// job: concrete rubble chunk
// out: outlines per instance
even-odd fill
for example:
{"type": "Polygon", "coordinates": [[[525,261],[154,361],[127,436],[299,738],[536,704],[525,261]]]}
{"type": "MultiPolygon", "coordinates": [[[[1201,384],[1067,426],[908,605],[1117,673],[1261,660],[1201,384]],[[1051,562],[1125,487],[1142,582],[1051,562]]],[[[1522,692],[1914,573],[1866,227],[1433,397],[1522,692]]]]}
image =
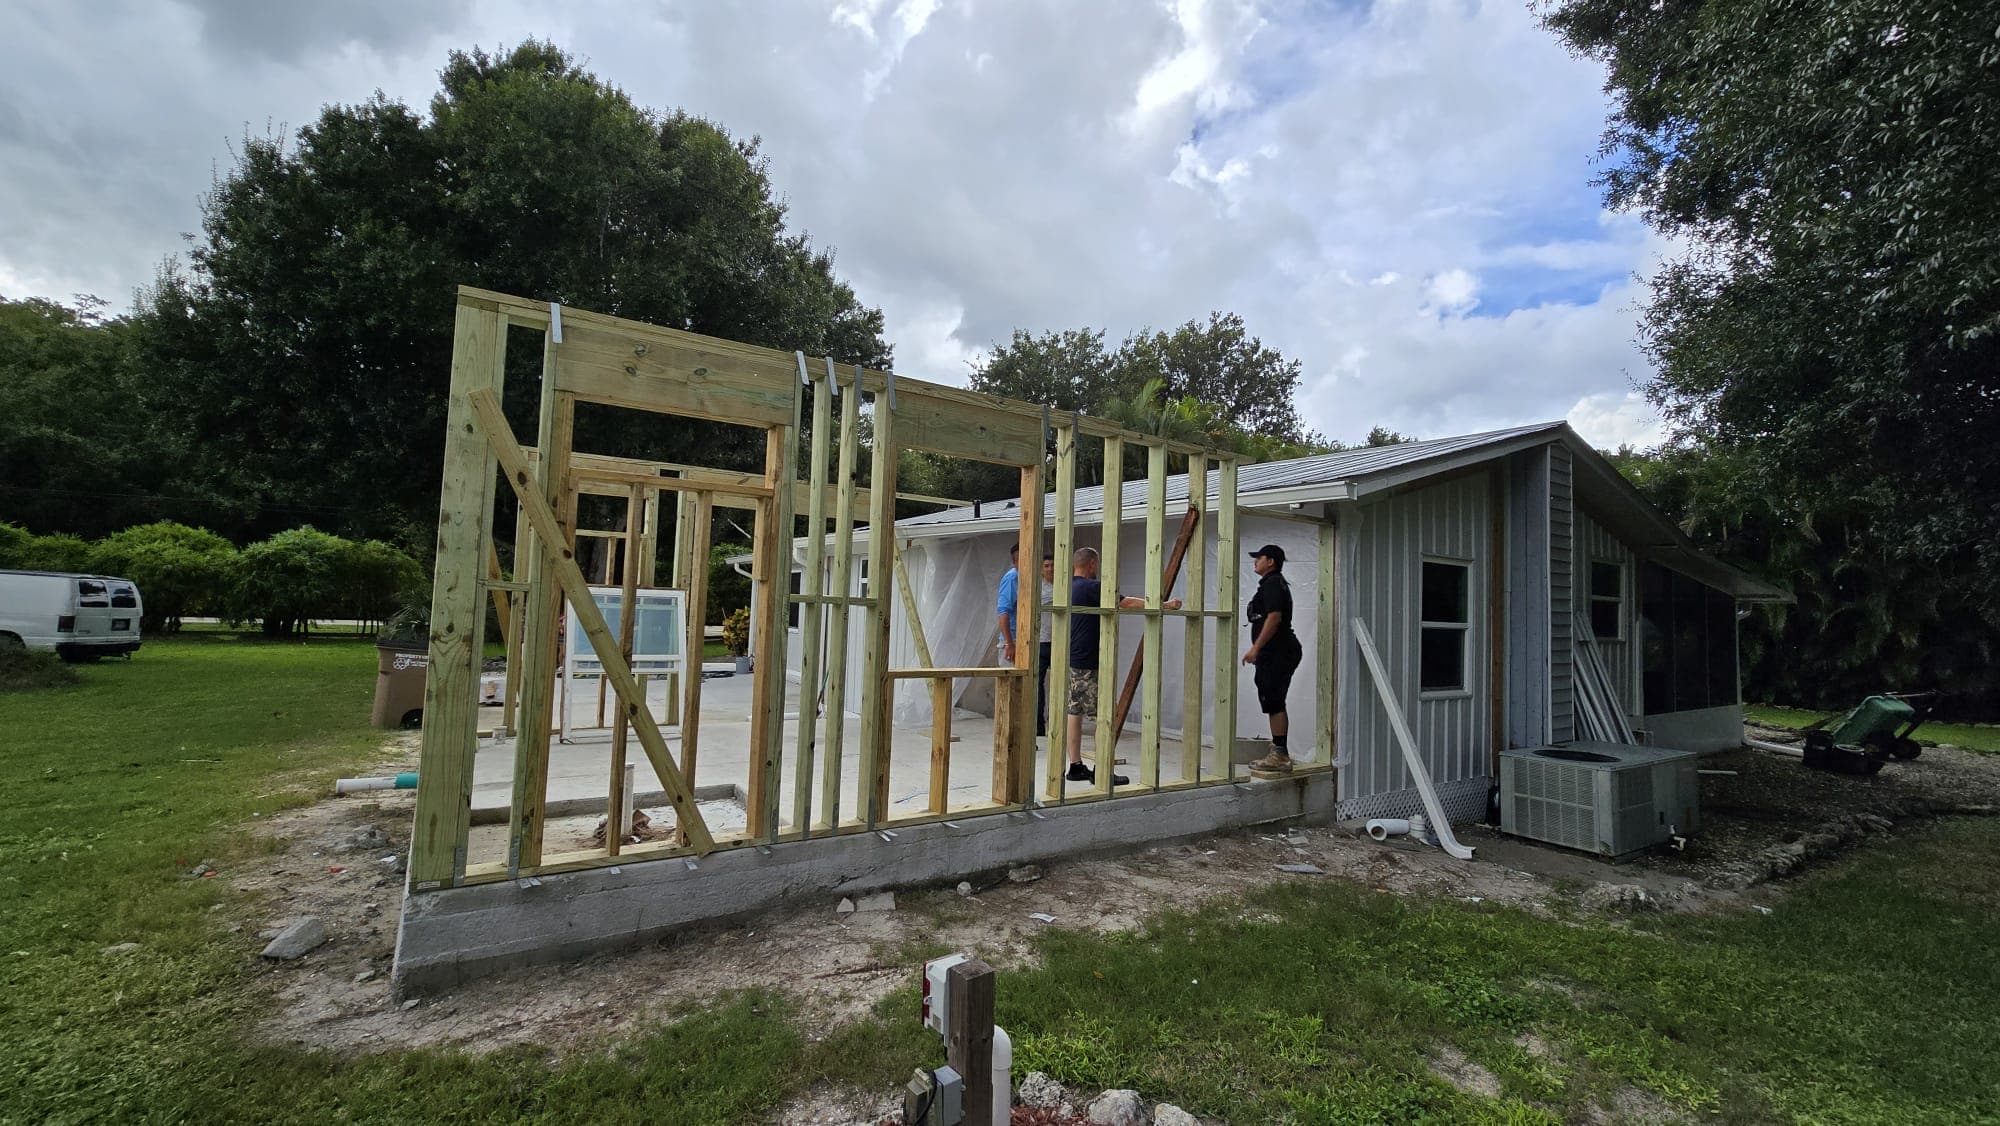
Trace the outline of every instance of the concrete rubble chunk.
{"type": "Polygon", "coordinates": [[[103,947],[100,952],[107,955],[120,955],[135,952],[141,949],[141,944],[134,942],[126,942],[103,947]]]}
{"type": "Polygon", "coordinates": [[[1152,1121],[1154,1126],[1200,1126],[1200,1122],[1195,1116],[1173,1104],[1161,1103],[1155,1106],[1152,1121]]]}
{"type": "Polygon", "coordinates": [[[840,916],[845,916],[853,914],[856,909],[856,905],[852,899],[843,897],[840,901],[836,908],[836,914],[840,916]]]}
{"type": "Polygon", "coordinates": [[[956,887],[957,894],[962,897],[968,897],[972,895],[974,890],[970,882],[965,881],[961,881],[956,887]]]}
{"type": "Polygon", "coordinates": [[[1018,884],[1028,884],[1039,880],[1045,875],[1040,865],[1034,864],[1027,864],[1008,869],[1007,878],[1010,882],[1018,884]]]}
{"type": "Polygon", "coordinates": [[[887,912],[896,910],[896,902],[893,892],[881,892],[861,897],[855,904],[855,910],[859,912],[887,912]]]}
{"type": "Polygon", "coordinates": [[[262,957],[275,960],[291,960],[299,958],[327,942],[330,936],[319,919],[308,916],[291,923],[270,942],[261,953],[262,957]]]}
{"type": "Polygon", "coordinates": [[[1143,1101],[1137,1091],[1127,1089],[1112,1089],[1102,1093],[1088,1105],[1085,1116],[1087,1121],[1098,1126],[1149,1126],[1149,1118],[1143,1101]]]}
{"type": "Polygon", "coordinates": [[[1055,1109],[1068,1101],[1068,1093],[1062,1084],[1043,1072],[1033,1071],[1022,1079],[1017,1090],[1018,1099],[1023,1106],[1038,1109],[1055,1109]]]}
{"type": "Polygon", "coordinates": [[[1324,874],[1324,870],[1315,865],[1306,863],[1288,863],[1274,865],[1275,869],[1282,872],[1297,874],[1324,874]]]}

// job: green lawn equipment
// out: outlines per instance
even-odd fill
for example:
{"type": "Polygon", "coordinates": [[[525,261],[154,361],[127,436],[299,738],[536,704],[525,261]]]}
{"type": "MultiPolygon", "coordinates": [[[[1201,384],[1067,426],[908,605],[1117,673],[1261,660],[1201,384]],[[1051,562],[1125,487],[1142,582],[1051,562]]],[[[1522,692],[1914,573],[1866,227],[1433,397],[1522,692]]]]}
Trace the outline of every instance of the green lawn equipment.
{"type": "Polygon", "coordinates": [[[1805,729],[1804,764],[1809,767],[1845,774],[1873,775],[1890,759],[1911,760],[1918,757],[1922,747],[1910,736],[1934,708],[1936,692],[1905,694],[1886,694],[1867,697],[1830,730],[1831,716],[1805,729]]]}

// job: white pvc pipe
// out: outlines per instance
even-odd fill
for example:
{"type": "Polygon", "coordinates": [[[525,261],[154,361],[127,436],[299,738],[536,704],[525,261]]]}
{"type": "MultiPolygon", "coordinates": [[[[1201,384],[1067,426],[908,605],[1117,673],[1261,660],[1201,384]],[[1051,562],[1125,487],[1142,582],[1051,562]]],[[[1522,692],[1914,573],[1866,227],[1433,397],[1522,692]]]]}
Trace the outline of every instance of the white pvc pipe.
{"type": "Polygon", "coordinates": [[[1796,758],[1802,758],[1804,753],[1802,748],[1774,743],[1746,737],[1743,743],[1752,748],[1796,758]]]}
{"type": "Polygon", "coordinates": [[[997,1124],[1010,1122],[1013,1087],[1011,1079],[1013,1052],[1011,1038],[1004,1028],[994,1025],[991,1060],[992,1122],[997,1124]]]}
{"type": "Polygon", "coordinates": [[[1379,842],[1384,841],[1393,835],[1398,837],[1408,835],[1412,829],[1411,820],[1398,818],[1379,818],[1369,820],[1366,824],[1366,831],[1371,838],[1379,842]]]}
{"type": "Polygon", "coordinates": [[[1474,850],[1461,844],[1454,836],[1448,816],[1418,750],[1403,713],[1401,702],[1397,699],[1365,622],[1356,616],[1353,626],[1363,660],[1389,720],[1392,731],[1402,750],[1406,766],[1416,783],[1425,808],[1433,823],[1443,849],[1458,860],[1473,860],[1474,850]]]}

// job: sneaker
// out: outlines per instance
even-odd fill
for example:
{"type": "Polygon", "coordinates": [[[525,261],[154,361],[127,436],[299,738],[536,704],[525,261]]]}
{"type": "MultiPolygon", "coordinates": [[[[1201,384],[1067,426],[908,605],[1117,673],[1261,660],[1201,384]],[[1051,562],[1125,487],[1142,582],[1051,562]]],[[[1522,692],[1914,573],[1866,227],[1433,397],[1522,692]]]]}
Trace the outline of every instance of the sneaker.
{"type": "Polygon", "coordinates": [[[1253,774],[1267,774],[1278,775],[1289,774],[1294,766],[1287,753],[1275,751],[1247,765],[1253,774]]]}
{"type": "MultiPolygon", "coordinates": [[[[1095,773],[1093,769],[1080,762],[1070,763],[1065,779],[1070,782],[1095,783],[1095,773]]],[[[1112,780],[1114,786],[1126,785],[1130,783],[1127,777],[1113,773],[1112,780]]]]}

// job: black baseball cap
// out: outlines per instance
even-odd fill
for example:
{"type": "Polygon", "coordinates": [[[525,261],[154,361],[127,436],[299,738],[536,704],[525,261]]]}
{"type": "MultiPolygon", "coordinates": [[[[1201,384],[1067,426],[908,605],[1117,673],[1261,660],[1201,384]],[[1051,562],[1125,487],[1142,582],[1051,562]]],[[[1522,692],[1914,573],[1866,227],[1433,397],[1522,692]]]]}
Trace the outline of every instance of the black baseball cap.
{"type": "Polygon", "coordinates": [[[1268,557],[1280,565],[1286,563],[1286,555],[1284,550],[1281,546],[1274,544],[1267,544],[1262,547],[1249,553],[1251,558],[1262,556],[1268,557]]]}

